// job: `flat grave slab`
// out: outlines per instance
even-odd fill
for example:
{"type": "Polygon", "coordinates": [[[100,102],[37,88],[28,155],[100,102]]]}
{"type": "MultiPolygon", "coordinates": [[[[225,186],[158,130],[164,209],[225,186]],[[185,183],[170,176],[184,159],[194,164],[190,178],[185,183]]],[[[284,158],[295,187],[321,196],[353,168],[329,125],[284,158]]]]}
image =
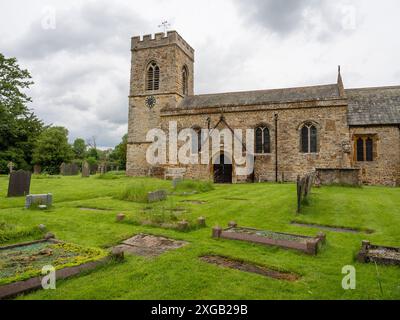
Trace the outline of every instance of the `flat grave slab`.
{"type": "Polygon", "coordinates": [[[1,247],[0,248],[0,299],[14,296],[27,291],[41,288],[42,273],[41,272],[43,267],[49,265],[53,266],[56,270],[56,280],[63,279],[78,274],[84,270],[90,270],[107,261],[110,257],[107,251],[95,248],[88,248],[73,244],[63,242],[53,239],[42,240],[1,247]]]}
{"type": "Polygon", "coordinates": [[[374,233],[374,231],[369,229],[363,230],[354,228],[346,227],[340,227],[324,225],[308,223],[302,222],[292,221],[291,224],[296,226],[303,227],[316,228],[335,232],[352,233],[356,234],[359,233],[365,233],[370,234],[374,233]]]}
{"type": "Polygon", "coordinates": [[[400,265],[400,248],[394,247],[390,247],[378,245],[374,245],[367,241],[362,241],[362,245],[357,257],[358,261],[364,263],[375,262],[379,264],[390,265],[400,265]]]}
{"type": "Polygon", "coordinates": [[[152,257],[160,255],[165,252],[171,250],[177,249],[189,244],[184,241],[175,240],[163,237],[144,234],[139,234],[135,236],[122,242],[122,244],[115,247],[115,248],[120,250],[129,254],[134,254],[142,256],[148,256],[152,257]]]}
{"type": "Polygon", "coordinates": [[[280,247],[288,249],[293,249],[301,251],[311,255],[316,255],[319,249],[325,241],[325,235],[321,233],[315,237],[276,232],[265,230],[259,230],[254,228],[242,227],[237,227],[236,224],[226,229],[222,229],[218,227],[212,229],[212,237],[217,238],[221,238],[234,240],[238,240],[261,244],[280,247]]]}
{"type": "Polygon", "coordinates": [[[296,274],[287,272],[278,271],[268,267],[255,264],[238,260],[233,259],[226,257],[215,255],[207,255],[200,258],[202,261],[222,267],[227,268],[234,269],[246,272],[253,273],[279,280],[294,281],[299,280],[300,276],[296,274]]]}
{"type": "Polygon", "coordinates": [[[206,204],[207,202],[208,201],[198,200],[183,200],[179,202],[186,203],[197,205],[206,204]]]}
{"type": "Polygon", "coordinates": [[[149,203],[161,201],[166,200],[167,196],[167,192],[164,190],[160,190],[153,192],[149,192],[148,195],[148,201],[149,203]]]}

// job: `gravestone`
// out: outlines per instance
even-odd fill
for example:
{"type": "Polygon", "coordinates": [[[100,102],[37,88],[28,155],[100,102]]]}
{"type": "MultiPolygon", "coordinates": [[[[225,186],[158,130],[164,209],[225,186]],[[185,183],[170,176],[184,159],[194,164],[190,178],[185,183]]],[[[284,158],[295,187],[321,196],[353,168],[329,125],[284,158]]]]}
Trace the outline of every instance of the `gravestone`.
{"type": "Polygon", "coordinates": [[[66,176],[71,176],[79,174],[79,166],[76,164],[75,163],[69,164],[62,163],[60,167],[60,174],[66,176]]]}
{"type": "Polygon", "coordinates": [[[52,206],[52,195],[50,192],[49,194],[29,195],[26,196],[25,208],[29,209],[32,205],[36,205],[40,206],[41,205],[45,205],[47,208],[52,206]]]}
{"type": "Polygon", "coordinates": [[[82,177],[90,177],[90,169],[89,165],[87,161],[84,161],[82,165],[82,177]]]}
{"type": "Polygon", "coordinates": [[[183,181],[183,178],[181,177],[174,177],[172,181],[172,187],[175,189],[179,183],[183,181]]]}
{"type": "Polygon", "coordinates": [[[41,174],[41,166],[37,164],[35,165],[34,166],[34,174],[41,174]]]}
{"type": "Polygon", "coordinates": [[[97,173],[98,169],[98,165],[96,164],[92,164],[90,165],[89,166],[90,170],[90,174],[92,175],[97,173]]]}
{"type": "Polygon", "coordinates": [[[107,168],[106,164],[103,163],[99,165],[98,170],[99,174],[105,174],[107,172],[107,168]]]}
{"type": "Polygon", "coordinates": [[[162,201],[166,199],[167,197],[167,192],[164,190],[158,190],[160,191],[150,192],[148,194],[148,202],[153,202],[162,201]]]}
{"type": "Polygon", "coordinates": [[[28,194],[29,194],[31,178],[31,172],[26,171],[22,170],[17,170],[19,171],[13,171],[10,175],[8,190],[8,197],[15,197],[24,196],[28,194]]]}
{"type": "Polygon", "coordinates": [[[7,165],[7,166],[9,170],[10,175],[13,171],[14,165],[14,163],[10,161],[7,165]]]}
{"type": "Polygon", "coordinates": [[[65,175],[65,170],[66,164],[63,162],[60,166],[60,175],[65,175]]]}

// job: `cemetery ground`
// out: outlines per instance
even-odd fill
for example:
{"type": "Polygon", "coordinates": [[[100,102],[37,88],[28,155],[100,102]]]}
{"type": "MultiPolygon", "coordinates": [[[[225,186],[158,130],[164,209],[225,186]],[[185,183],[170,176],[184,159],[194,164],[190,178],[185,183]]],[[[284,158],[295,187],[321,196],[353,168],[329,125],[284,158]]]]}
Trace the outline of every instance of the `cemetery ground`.
{"type": "MultiPolygon", "coordinates": [[[[39,290],[16,298],[20,299],[269,299],[400,299],[400,267],[358,263],[355,258],[363,239],[376,244],[399,247],[400,243],[400,192],[399,188],[371,187],[356,188],[333,186],[312,189],[312,193],[301,214],[296,214],[296,184],[273,184],[215,185],[213,190],[193,194],[176,192],[164,201],[152,204],[120,200],[127,188],[153,190],[165,189],[172,193],[172,182],[146,178],[129,178],[122,175],[108,174],[105,179],[98,176],[83,179],[79,176],[68,177],[32,176],[31,194],[53,193],[53,206],[47,210],[24,209],[25,198],[7,198],[8,176],[0,176],[0,246],[40,239],[43,235],[38,230],[37,226],[43,224],[60,240],[80,246],[103,249],[112,247],[138,234],[150,234],[188,242],[183,247],[150,257],[126,254],[123,262],[112,261],[95,269],[67,279],[58,281],[56,290],[39,290]],[[211,238],[211,228],[217,225],[224,227],[233,220],[242,226],[275,231],[314,236],[320,231],[317,227],[296,225],[292,222],[352,228],[360,232],[338,232],[341,230],[323,230],[328,240],[315,257],[296,251],[239,241],[211,238]],[[268,277],[259,274],[228,268],[205,261],[204,257],[218,255],[297,275],[293,281],[268,277]],[[205,217],[207,226],[183,232],[166,227],[139,224],[145,218],[152,221],[173,221],[185,219],[191,223],[201,216],[205,217]],[[342,289],[342,267],[351,264],[356,268],[356,290],[346,290],[342,289]],[[120,223],[115,220],[118,213],[126,214],[126,219],[120,223]]],[[[195,183],[187,189],[197,187],[195,183]]]]}

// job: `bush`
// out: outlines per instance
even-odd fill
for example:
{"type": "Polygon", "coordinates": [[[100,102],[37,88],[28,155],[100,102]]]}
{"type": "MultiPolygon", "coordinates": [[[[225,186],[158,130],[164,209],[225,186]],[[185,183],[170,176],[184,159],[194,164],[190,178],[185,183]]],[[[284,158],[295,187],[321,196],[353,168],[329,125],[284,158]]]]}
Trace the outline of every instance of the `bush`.
{"type": "Polygon", "coordinates": [[[174,190],[178,192],[191,192],[195,191],[198,193],[202,193],[214,190],[214,186],[212,182],[208,181],[190,180],[184,180],[180,182],[179,182],[174,190]]]}
{"type": "Polygon", "coordinates": [[[150,187],[149,185],[144,183],[139,183],[141,184],[132,184],[127,186],[120,194],[116,196],[117,199],[136,202],[143,203],[147,203],[148,201],[148,193],[153,191],[154,187],[150,187]]]}
{"type": "Polygon", "coordinates": [[[97,178],[99,179],[110,180],[119,179],[123,176],[121,174],[117,174],[114,172],[106,172],[108,173],[98,175],[97,178]]]}

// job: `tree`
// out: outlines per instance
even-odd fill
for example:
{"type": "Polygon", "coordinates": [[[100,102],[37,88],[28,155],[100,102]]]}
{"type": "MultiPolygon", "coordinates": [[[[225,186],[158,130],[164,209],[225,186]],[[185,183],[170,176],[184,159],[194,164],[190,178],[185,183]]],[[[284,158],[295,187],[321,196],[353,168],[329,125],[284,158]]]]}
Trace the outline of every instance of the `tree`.
{"type": "Polygon", "coordinates": [[[62,163],[70,161],[73,157],[73,152],[71,147],[68,142],[68,130],[63,127],[50,127],[41,133],[36,142],[33,155],[33,162],[41,165],[44,170],[51,174],[55,174],[59,172],[59,168],[62,163]]]}
{"type": "Polygon", "coordinates": [[[94,158],[96,161],[99,160],[100,156],[99,150],[95,148],[90,148],[87,153],[87,157],[90,158],[94,158]]]}
{"type": "Polygon", "coordinates": [[[110,155],[111,160],[116,162],[121,169],[125,169],[126,168],[126,164],[127,144],[128,136],[129,135],[125,134],[122,139],[122,142],[116,146],[110,155]]]}
{"type": "Polygon", "coordinates": [[[73,151],[76,159],[84,159],[86,155],[87,148],[86,144],[84,140],[80,138],[76,138],[73,144],[73,151]]]}
{"type": "Polygon", "coordinates": [[[15,58],[6,58],[0,52],[0,172],[8,172],[7,164],[10,160],[16,164],[16,168],[25,169],[29,169],[32,161],[32,151],[34,143],[38,135],[43,131],[44,127],[43,122],[40,120],[28,109],[27,104],[33,101],[23,91],[27,89],[32,85],[31,76],[28,71],[20,68],[15,58]]]}

